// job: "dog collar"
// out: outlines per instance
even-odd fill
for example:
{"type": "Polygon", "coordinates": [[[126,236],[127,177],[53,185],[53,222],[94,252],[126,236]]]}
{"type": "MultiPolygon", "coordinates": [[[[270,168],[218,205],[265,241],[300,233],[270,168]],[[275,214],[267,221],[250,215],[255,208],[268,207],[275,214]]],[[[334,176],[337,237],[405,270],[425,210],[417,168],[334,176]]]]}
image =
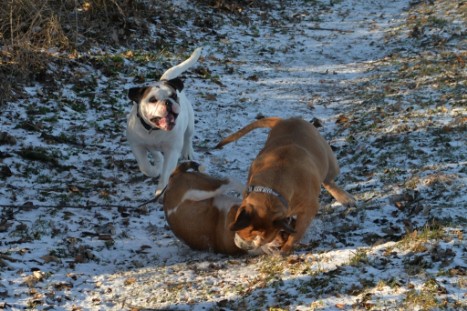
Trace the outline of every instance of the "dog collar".
{"type": "Polygon", "coordinates": [[[154,127],[146,122],[141,116],[138,110],[137,115],[137,116],[141,123],[144,128],[148,131],[156,130],[160,130],[159,128],[155,127],[154,127]]]}
{"type": "Polygon", "coordinates": [[[251,193],[252,192],[257,192],[269,194],[276,196],[287,209],[288,207],[288,203],[286,199],[280,194],[274,190],[270,188],[262,186],[256,186],[252,185],[247,188],[247,194],[251,193]]]}

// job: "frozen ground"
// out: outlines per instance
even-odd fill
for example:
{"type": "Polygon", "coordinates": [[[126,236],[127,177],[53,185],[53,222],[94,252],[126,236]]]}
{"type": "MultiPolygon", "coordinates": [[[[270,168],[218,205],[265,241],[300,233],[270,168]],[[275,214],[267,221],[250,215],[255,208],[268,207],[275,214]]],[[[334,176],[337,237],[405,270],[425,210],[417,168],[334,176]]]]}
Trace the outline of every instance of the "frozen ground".
{"type": "MultiPolygon", "coordinates": [[[[78,57],[74,68],[49,65],[51,74],[70,69],[75,80],[62,82],[59,89],[48,88],[46,83],[28,86],[26,97],[1,108],[0,139],[0,309],[9,310],[407,310],[466,309],[467,294],[465,229],[466,225],[466,71],[466,1],[303,1],[266,1],[264,6],[254,6],[240,13],[222,12],[184,0],[174,2],[173,15],[187,22],[175,28],[174,45],[180,45],[179,54],[99,48],[78,57]],[[150,80],[189,55],[196,46],[205,47],[199,66],[185,75],[186,92],[193,102],[197,119],[195,145],[196,157],[212,175],[246,179],[248,166],[264,142],[267,132],[260,129],[221,150],[211,150],[221,138],[261,116],[301,117],[321,125],[320,130],[334,148],[343,171],[337,182],[358,198],[359,207],[347,209],[336,203],[323,190],[322,209],[292,256],[233,257],[192,251],[171,234],[159,204],[137,207],[152,196],[156,182],[140,174],[125,138],[126,116],[132,106],[125,94],[129,87],[150,80]],[[97,70],[92,65],[105,58],[108,65],[97,70]]],[[[152,30],[155,36],[163,30],[156,24],[152,30]]]]}

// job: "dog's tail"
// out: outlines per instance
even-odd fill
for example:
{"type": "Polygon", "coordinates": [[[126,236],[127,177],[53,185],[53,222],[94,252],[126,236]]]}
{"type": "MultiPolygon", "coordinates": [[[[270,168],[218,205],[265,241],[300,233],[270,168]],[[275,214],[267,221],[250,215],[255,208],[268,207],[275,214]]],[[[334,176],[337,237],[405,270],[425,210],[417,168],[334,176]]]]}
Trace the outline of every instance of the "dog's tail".
{"type": "Polygon", "coordinates": [[[175,78],[182,74],[185,71],[191,67],[196,63],[200,56],[202,51],[201,47],[194,50],[194,51],[188,59],[177,65],[169,69],[164,73],[160,79],[161,80],[170,80],[175,78]]]}
{"type": "Polygon", "coordinates": [[[283,119],[276,117],[271,117],[269,118],[263,118],[251,123],[233,134],[225,138],[220,142],[217,144],[215,148],[218,149],[222,148],[225,145],[232,142],[237,140],[245,135],[251,131],[258,128],[271,128],[273,127],[283,119]]]}

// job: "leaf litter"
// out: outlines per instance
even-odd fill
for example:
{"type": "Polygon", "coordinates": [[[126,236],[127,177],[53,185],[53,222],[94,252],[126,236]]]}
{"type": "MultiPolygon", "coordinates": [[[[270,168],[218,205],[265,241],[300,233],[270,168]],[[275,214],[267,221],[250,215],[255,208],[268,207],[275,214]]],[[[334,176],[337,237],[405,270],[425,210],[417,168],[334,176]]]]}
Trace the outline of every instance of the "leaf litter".
{"type": "Polygon", "coordinates": [[[102,46],[77,57],[75,80],[64,80],[59,88],[49,88],[40,82],[25,88],[27,99],[9,103],[0,116],[1,199],[0,244],[0,307],[6,310],[32,309],[43,310],[242,310],[259,309],[303,310],[466,309],[465,217],[466,197],[465,145],[466,91],[465,1],[342,1],[270,1],[249,7],[211,3],[173,2],[173,14],[183,18],[183,23],[148,30],[151,35],[166,34],[175,53],[111,49],[102,46]],[[358,208],[344,208],[322,192],[322,209],[291,256],[232,257],[192,251],[171,234],[159,204],[136,207],[151,197],[156,183],[139,172],[124,135],[126,125],[125,114],[131,109],[125,91],[132,86],[149,81],[201,45],[206,48],[197,68],[185,74],[186,90],[195,108],[197,133],[194,142],[197,158],[210,174],[245,180],[248,167],[265,139],[267,132],[257,131],[221,151],[211,149],[221,138],[261,116],[299,116],[320,125],[320,132],[331,142],[342,168],[338,182],[359,199],[358,208]]]}

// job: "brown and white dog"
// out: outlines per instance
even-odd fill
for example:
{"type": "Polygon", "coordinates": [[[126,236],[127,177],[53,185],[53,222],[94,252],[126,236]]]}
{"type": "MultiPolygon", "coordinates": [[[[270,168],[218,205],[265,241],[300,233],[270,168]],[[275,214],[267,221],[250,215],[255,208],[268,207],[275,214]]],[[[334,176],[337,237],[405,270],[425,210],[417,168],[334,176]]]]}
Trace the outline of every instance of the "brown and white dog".
{"type": "MultiPolygon", "coordinates": [[[[171,229],[175,235],[192,249],[210,251],[227,254],[242,254],[247,252],[236,246],[234,239],[235,233],[229,229],[229,225],[234,221],[237,210],[240,206],[241,200],[227,193],[233,191],[241,193],[244,188],[240,183],[226,179],[218,179],[198,171],[199,166],[196,162],[188,161],[180,164],[171,175],[164,195],[163,204],[165,215],[171,229]]],[[[250,250],[250,254],[270,253],[277,252],[285,241],[286,237],[283,231],[270,243],[257,250],[250,250]]]]}
{"type": "Polygon", "coordinates": [[[334,183],[334,178],[340,173],[337,161],[330,147],[313,125],[301,119],[264,118],[252,123],[221,141],[215,148],[219,148],[242,137],[252,130],[258,128],[272,128],[263,148],[251,165],[247,182],[247,187],[243,194],[243,201],[238,209],[234,220],[230,225],[230,229],[235,232],[235,242],[237,246],[245,250],[256,249],[272,241],[281,230],[289,233],[287,240],[281,247],[281,253],[286,254],[290,252],[295,244],[302,238],[306,230],[319,209],[319,197],[321,184],[340,203],[346,205],[356,205],[353,197],[334,183]],[[292,229],[289,224],[289,219],[295,219],[295,225],[292,229]]]}

